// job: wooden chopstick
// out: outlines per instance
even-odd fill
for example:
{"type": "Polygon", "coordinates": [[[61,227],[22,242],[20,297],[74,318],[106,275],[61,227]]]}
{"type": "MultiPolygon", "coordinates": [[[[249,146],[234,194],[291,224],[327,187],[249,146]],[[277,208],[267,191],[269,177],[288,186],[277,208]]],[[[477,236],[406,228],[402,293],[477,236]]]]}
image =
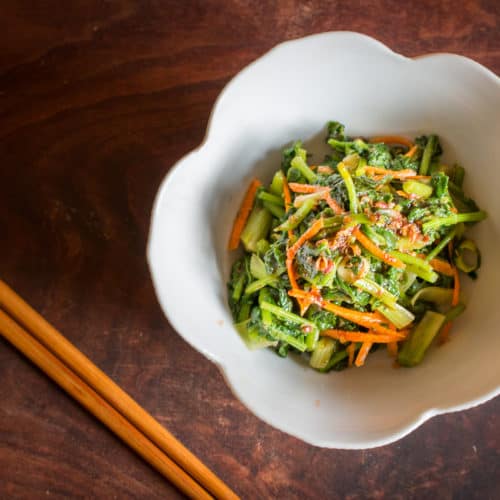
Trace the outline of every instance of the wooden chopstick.
{"type": "Polygon", "coordinates": [[[0,333],[39,367],[62,388],[79,402],[140,455],[186,494],[192,498],[198,498],[209,499],[213,498],[197,483],[119,413],[52,354],[6,314],[0,310],[0,333]]]}
{"type": "Polygon", "coordinates": [[[0,310],[0,333],[25,354],[44,371],[135,450],[184,492],[194,498],[210,498],[202,487],[217,497],[223,499],[238,499],[237,495],[159,423],[63,336],[4,282],[0,279],[0,306],[13,318],[28,329],[30,334],[0,310]],[[200,484],[192,480],[188,474],[200,484]]]}

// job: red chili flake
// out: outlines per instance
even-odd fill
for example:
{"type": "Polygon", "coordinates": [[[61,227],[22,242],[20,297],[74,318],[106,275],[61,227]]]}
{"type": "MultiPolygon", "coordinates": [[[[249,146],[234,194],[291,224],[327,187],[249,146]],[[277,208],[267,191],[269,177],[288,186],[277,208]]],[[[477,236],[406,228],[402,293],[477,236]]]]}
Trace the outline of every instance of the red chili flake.
{"type": "Polygon", "coordinates": [[[334,267],[334,263],[332,261],[328,261],[328,265],[327,266],[324,270],[325,275],[326,274],[330,273],[333,269],[334,267]]]}

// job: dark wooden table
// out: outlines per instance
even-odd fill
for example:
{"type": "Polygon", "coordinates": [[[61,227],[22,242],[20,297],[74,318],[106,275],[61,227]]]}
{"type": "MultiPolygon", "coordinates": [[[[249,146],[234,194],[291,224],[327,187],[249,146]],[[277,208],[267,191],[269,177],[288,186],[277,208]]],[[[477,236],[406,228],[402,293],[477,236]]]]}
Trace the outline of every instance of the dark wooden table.
{"type": "MultiPolygon", "coordinates": [[[[151,206],[159,183],[174,162],[201,142],[213,102],[227,81],[243,67],[280,41],[322,31],[346,29],[369,33],[402,54],[412,56],[437,51],[459,52],[500,73],[500,5],[498,1],[432,2],[249,1],[15,0],[4,0],[0,6],[0,217],[1,245],[0,274],[244,498],[390,498],[497,499],[500,470],[500,398],[471,410],[435,418],[406,438],[390,446],[364,451],[325,450],[309,446],[262,423],[234,398],[216,367],[187,345],[169,325],[157,303],[144,257],[151,206]]],[[[0,498],[177,498],[178,493],[166,482],[4,341],[0,341],[0,498]]]]}

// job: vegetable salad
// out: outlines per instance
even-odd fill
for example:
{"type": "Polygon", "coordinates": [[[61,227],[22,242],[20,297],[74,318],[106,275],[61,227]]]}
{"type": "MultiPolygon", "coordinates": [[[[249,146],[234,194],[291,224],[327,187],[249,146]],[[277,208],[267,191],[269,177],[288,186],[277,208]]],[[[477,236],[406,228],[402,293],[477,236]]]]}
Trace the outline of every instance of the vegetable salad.
{"type": "Polygon", "coordinates": [[[487,215],[463,191],[465,171],[460,165],[444,165],[440,160],[442,149],[437,135],[420,136],[413,141],[399,135],[367,138],[347,138],[343,124],[329,121],[327,139],[331,153],[314,166],[300,141],[284,150],[281,165],[267,187],[255,178],[250,184],[235,220],[228,247],[231,251],[243,246],[244,255],[233,263],[228,288],[229,303],[237,330],[251,349],[269,347],[284,358],[292,351],[308,354],[311,368],[325,372],[364,364],[368,354],[383,346],[403,366],[419,365],[435,337],[441,342],[448,340],[452,323],[465,309],[460,292],[461,273],[475,279],[481,262],[479,249],[465,234],[467,227],[484,219],[487,215]]]}

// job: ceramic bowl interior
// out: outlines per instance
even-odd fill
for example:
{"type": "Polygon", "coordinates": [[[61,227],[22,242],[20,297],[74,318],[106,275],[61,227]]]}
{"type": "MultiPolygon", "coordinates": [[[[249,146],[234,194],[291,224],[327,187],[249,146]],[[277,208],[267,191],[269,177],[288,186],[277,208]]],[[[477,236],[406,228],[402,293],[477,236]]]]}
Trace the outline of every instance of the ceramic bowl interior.
{"type": "Polygon", "coordinates": [[[498,304],[500,229],[500,170],[497,164],[500,153],[500,79],[480,65],[459,55],[437,54],[408,60],[372,39],[355,33],[341,32],[317,35],[279,45],[238,74],[226,87],[215,104],[204,143],[173,166],[158,193],[153,213],[148,254],[149,263],[158,298],[172,325],[190,344],[218,364],[233,391],[249,409],[271,425],[318,446],[342,448],[369,448],[399,439],[433,415],[472,407],[500,393],[499,335],[500,309],[498,304]],[[364,368],[321,374],[309,368],[299,356],[282,359],[269,350],[249,351],[234,330],[226,300],[226,283],[234,256],[225,250],[231,225],[247,184],[254,175],[267,182],[280,165],[281,150],[295,139],[303,139],[310,150],[321,158],[324,151],[325,122],[335,119],[346,124],[348,134],[365,136],[395,133],[411,137],[432,132],[439,134],[445,151],[444,162],[458,162],[466,167],[466,190],[489,214],[489,218],[471,231],[482,251],[483,263],[478,281],[463,280],[468,303],[466,312],[455,324],[451,342],[441,348],[433,347],[419,367],[395,370],[383,348],[370,357],[364,368]]]}

